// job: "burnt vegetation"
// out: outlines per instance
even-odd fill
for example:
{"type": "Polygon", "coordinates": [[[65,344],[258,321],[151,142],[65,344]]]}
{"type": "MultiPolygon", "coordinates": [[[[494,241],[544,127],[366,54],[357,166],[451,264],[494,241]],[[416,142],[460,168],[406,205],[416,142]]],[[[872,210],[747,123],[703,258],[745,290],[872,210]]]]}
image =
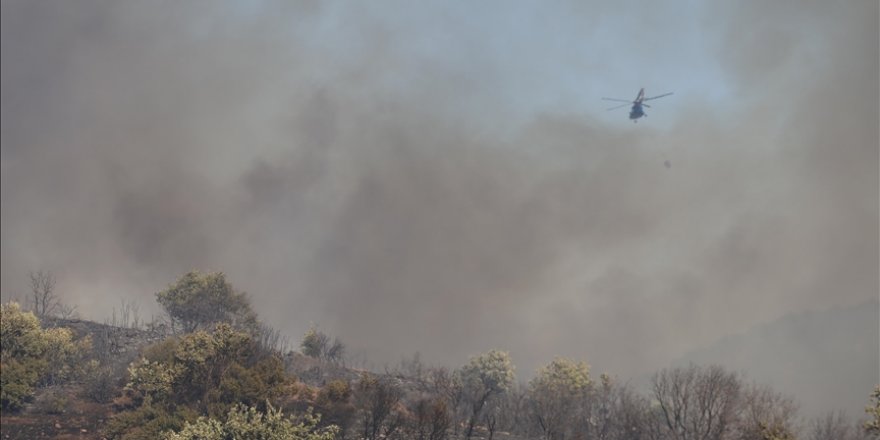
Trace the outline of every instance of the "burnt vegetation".
{"type": "Polygon", "coordinates": [[[155,295],[167,316],[148,323],[139,318],[135,304],[123,302],[122,311],[105,324],[73,319],[55,292],[56,281],[50,272],[31,273],[33,291],[26,308],[14,302],[2,304],[2,430],[4,438],[54,438],[76,435],[80,438],[135,439],[399,439],[436,440],[469,439],[626,440],[851,440],[880,438],[880,389],[866,390],[867,414],[855,422],[838,412],[811,421],[799,415],[795,400],[717,365],[676,367],[658,371],[641,390],[609,374],[594,374],[587,363],[560,357],[550,361],[528,381],[517,381],[515,366],[507,352],[493,349],[473,357],[457,369],[426,365],[417,355],[381,372],[346,367],[346,345],[313,326],[302,336],[298,352],[291,350],[287,337],[258,319],[245,293],[235,290],[222,273],[189,272],[155,295]]]}

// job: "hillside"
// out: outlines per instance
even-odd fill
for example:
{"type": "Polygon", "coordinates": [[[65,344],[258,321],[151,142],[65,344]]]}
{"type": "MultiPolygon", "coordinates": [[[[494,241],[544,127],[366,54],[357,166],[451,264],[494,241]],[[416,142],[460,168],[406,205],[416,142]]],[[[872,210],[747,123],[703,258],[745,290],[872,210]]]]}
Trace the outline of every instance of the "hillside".
{"type": "MultiPolygon", "coordinates": [[[[877,367],[877,303],[788,316],[688,355],[676,366],[656,372],[654,388],[644,394],[612,375],[593,373],[586,363],[562,357],[552,358],[526,383],[517,380],[515,366],[508,352],[495,349],[470,357],[466,363],[453,368],[425,365],[419,355],[378,372],[346,367],[345,344],[312,326],[294,352],[279,332],[259,320],[244,294],[234,289],[223,274],[192,271],[156,295],[159,303],[167,310],[168,320],[147,327],[125,328],[81,320],[49,318],[42,320],[16,303],[1,304],[2,340],[0,355],[2,417],[0,435],[5,439],[90,439],[151,440],[161,438],[179,440],[237,438],[309,440],[355,439],[376,440],[450,440],[457,439],[592,438],[619,440],[679,438],[679,429],[717,439],[735,433],[749,439],[772,432],[783,436],[813,427],[784,409],[790,404],[776,390],[794,396],[808,418],[841,407],[857,418],[865,404],[878,405],[876,422],[880,427],[880,388],[874,390],[877,367]],[[701,422],[675,428],[670,413],[700,411],[686,404],[695,399],[719,410],[687,416],[701,422]],[[767,384],[771,388],[753,388],[751,381],[767,384]],[[199,433],[207,429],[218,434],[206,437],[199,433]]],[[[833,436],[838,440],[862,440],[865,429],[842,417],[836,427],[852,434],[833,436]]]]}
{"type": "MultiPolygon", "coordinates": [[[[128,369],[150,346],[164,342],[173,335],[162,327],[148,329],[121,327],[78,319],[46,318],[41,323],[45,329],[69,329],[77,340],[89,339],[91,348],[84,358],[97,360],[103,368],[86,377],[70,383],[39,387],[35,390],[34,398],[19,411],[4,411],[0,416],[0,435],[4,439],[103,439],[107,425],[112,419],[127,410],[124,386],[129,377],[128,369]],[[98,391],[104,396],[95,396],[98,391]]],[[[313,358],[291,351],[283,357],[284,371],[302,385],[298,388],[303,391],[286,399],[287,407],[304,410],[315,405],[314,398],[316,390],[332,380],[356,381],[360,376],[361,372],[332,363],[313,358]]]]}
{"type": "Polygon", "coordinates": [[[165,338],[163,332],[118,327],[85,320],[48,318],[41,324],[47,328],[69,328],[76,339],[88,338],[91,342],[92,350],[87,357],[99,360],[107,368],[105,373],[91,375],[78,383],[36,388],[34,399],[19,412],[3,412],[2,417],[2,434],[4,439],[102,439],[100,430],[117,410],[109,399],[120,392],[125,379],[125,372],[130,362],[136,359],[142,349],[165,338]],[[92,398],[87,395],[94,391],[104,393],[104,397],[98,396],[92,398]]]}
{"type": "MultiPolygon", "coordinates": [[[[877,303],[869,303],[858,307],[788,316],[740,335],[728,337],[705,349],[689,354],[681,363],[721,363],[727,371],[747,370],[746,379],[771,384],[775,389],[793,394],[802,405],[806,417],[834,407],[828,403],[841,402],[850,415],[860,417],[867,398],[851,403],[844,398],[849,394],[862,395],[873,386],[870,369],[876,372],[876,349],[871,349],[876,340],[872,335],[857,337],[877,322],[877,303]],[[845,370],[835,364],[843,356],[854,358],[867,368],[845,370]],[[827,378],[818,374],[833,366],[838,373],[827,378]],[[798,383],[815,380],[816,386],[797,389],[798,383]],[[785,343],[793,340],[804,341],[798,344],[785,343]]],[[[439,428],[437,439],[462,439],[467,425],[460,408],[436,406],[441,411],[439,418],[429,405],[444,401],[461,406],[465,395],[457,393],[450,371],[423,366],[416,357],[412,363],[384,373],[370,373],[290,351],[283,358],[284,372],[296,380],[278,400],[288,414],[301,414],[312,407],[322,414],[326,422],[344,426],[358,438],[386,438],[360,436],[360,424],[381,410],[375,404],[387,401],[379,428],[396,430],[391,438],[405,439],[420,429],[439,428]],[[376,378],[367,381],[365,374],[376,378]]],[[[123,385],[130,377],[126,371],[133,360],[167,342],[169,336],[160,331],[116,327],[87,321],[53,319],[42,323],[49,328],[69,328],[78,338],[87,337],[94,342],[90,357],[100,359],[110,367],[104,382],[90,378],[72,383],[37,388],[34,399],[18,412],[3,412],[1,422],[3,439],[107,439],[107,427],[116,419],[132,413],[133,408],[123,385]],[[96,388],[106,391],[106,398],[96,402],[92,394],[96,388]]],[[[475,427],[474,438],[521,439],[541,434],[530,424],[541,406],[531,406],[545,399],[531,387],[526,389],[515,386],[491,404],[493,409],[475,427]],[[497,424],[497,431],[490,434],[486,427],[497,424]]],[[[550,406],[552,416],[577,417],[578,411],[592,411],[603,407],[612,409],[604,429],[626,429],[607,438],[626,439],[631,426],[646,427],[653,423],[636,414],[648,411],[647,402],[626,387],[596,376],[587,407],[571,413],[564,407],[550,406]]],[[[587,378],[589,367],[557,358],[547,367],[557,381],[561,372],[582,371],[587,378]]],[[[702,367],[694,367],[698,376],[710,372],[702,367]]],[[[471,363],[457,371],[464,372],[475,365],[473,358],[471,363]]]]}

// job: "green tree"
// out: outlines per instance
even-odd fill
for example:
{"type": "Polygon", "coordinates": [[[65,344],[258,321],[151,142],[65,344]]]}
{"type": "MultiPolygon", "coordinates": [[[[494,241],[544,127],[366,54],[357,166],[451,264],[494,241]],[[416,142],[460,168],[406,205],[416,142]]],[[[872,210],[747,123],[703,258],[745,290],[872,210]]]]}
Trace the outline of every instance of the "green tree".
{"type": "Polygon", "coordinates": [[[266,413],[260,411],[255,407],[248,407],[244,405],[236,405],[230,409],[224,422],[220,422],[216,419],[203,417],[192,423],[187,422],[179,432],[167,432],[164,436],[164,440],[219,440],[236,439],[259,440],[333,440],[339,428],[332,426],[318,429],[319,417],[313,415],[309,412],[305,414],[302,421],[296,424],[289,418],[283,416],[282,412],[267,404],[266,413]]]}
{"type": "Polygon", "coordinates": [[[589,366],[584,362],[576,362],[567,358],[557,357],[549,364],[539,369],[537,376],[529,383],[532,390],[546,390],[555,393],[565,393],[563,394],[576,393],[581,394],[586,392],[590,387],[592,383],[589,371],[589,366]]]}
{"type": "Polygon", "coordinates": [[[589,366],[583,362],[578,362],[565,358],[556,358],[549,364],[539,369],[537,376],[529,383],[530,399],[537,425],[547,439],[560,439],[568,437],[574,428],[577,415],[587,410],[587,400],[592,384],[589,372],[589,366]]]}
{"type": "Polygon", "coordinates": [[[320,331],[313,324],[304,336],[300,346],[303,354],[312,357],[326,360],[332,362],[341,362],[345,353],[345,346],[338,338],[334,338],[332,345],[328,335],[320,331]]]}
{"type": "Polygon", "coordinates": [[[471,358],[468,364],[461,368],[458,372],[458,379],[461,383],[464,396],[463,400],[467,408],[468,416],[466,432],[466,438],[471,439],[477,422],[483,415],[487,403],[493,398],[507,391],[513,383],[515,377],[514,368],[508,353],[493,349],[483,354],[471,358]]]}
{"type": "Polygon", "coordinates": [[[222,272],[210,273],[202,273],[198,271],[192,271],[185,274],[166,289],[156,294],[157,300],[170,317],[173,327],[187,333],[202,329],[210,329],[217,323],[224,322],[255,333],[257,329],[256,315],[252,310],[246,294],[242,292],[236,292],[222,272]]]}
{"type": "Polygon", "coordinates": [[[304,355],[316,358],[320,358],[326,350],[329,343],[329,337],[322,332],[318,331],[316,327],[312,325],[303,337],[301,344],[301,350],[304,355]]]}
{"type": "Polygon", "coordinates": [[[0,304],[0,405],[4,409],[16,410],[32,397],[35,386],[62,383],[80,376],[84,371],[86,354],[90,348],[90,340],[86,338],[74,341],[70,329],[63,328],[42,329],[38,319],[32,312],[23,312],[17,303],[0,304]]]}

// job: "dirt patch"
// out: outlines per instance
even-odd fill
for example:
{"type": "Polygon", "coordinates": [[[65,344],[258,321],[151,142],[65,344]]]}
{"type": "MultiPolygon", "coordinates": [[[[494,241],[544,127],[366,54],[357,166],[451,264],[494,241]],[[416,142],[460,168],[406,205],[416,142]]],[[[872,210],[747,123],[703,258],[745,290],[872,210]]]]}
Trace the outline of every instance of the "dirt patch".
{"type": "Polygon", "coordinates": [[[0,439],[62,439],[97,440],[102,438],[99,432],[112,413],[112,408],[110,404],[100,404],[84,400],[80,396],[81,388],[73,386],[64,387],[50,387],[38,390],[34,403],[25,408],[21,413],[0,415],[0,439]],[[63,397],[65,402],[63,408],[54,408],[48,413],[44,401],[49,394],[54,398],[63,397]]]}

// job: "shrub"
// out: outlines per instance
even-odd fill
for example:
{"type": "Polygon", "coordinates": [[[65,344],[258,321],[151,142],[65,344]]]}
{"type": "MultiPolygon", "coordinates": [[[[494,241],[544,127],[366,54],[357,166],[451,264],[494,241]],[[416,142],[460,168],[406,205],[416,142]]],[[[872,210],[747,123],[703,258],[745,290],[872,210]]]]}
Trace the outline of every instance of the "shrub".
{"type": "Polygon", "coordinates": [[[33,397],[33,388],[36,383],[39,376],[38,371],[45,367],[43,364],[36,361],[32,361],[23,363],[15,359],[0,361],[0,402],[3,410],[18,410],[33,397]]]}
{"type": "Polygon", "coordinates": [[[89,338],[73,341],[71,330],[63,328],[42,329],[36,316],[30,312],[23,312],[17,303],[12,303],[0,305],[0,407],[5,410],[16,410],[32,398],[34,387],[38,386],[62,383],[81,376],[87,364],[83,361],[90,348],[89,338]]]}
{"type": "Polygon", "coordinates": [[[342,432],[346,431],[352,424],[356,410],[353,404],[351,403],[353,391],[348,381],[342,380],[334,380],[329,382],[322,388],[319,391],[316,398],[316,404],[319,408],[324,422],[338,426],[342,432]]]}
{"type": "Polygon", "coordinates": [[[296,424],[289,418],[283,416],[282,412],[267,404],[267,409],[265,413],[261,412],[254,407],[247,407],[243,405],[238,405],[230,409],[224,422],[211,418],[200,418],[194,423],[186,423],[181,431],[165,433],[164,440],[214,440],[237,439],[272,440],[333,440],[339,430],[334,426],[318,429],[319,416],[314,416],[309,412],[305,414],[302,421],[296,424]]]}
{"type": "Polygon", "coordinates": [[[162,437],[162,433],[181,429],[187,422],[196,420],[198,416],[194,411],[186,407],[171,409],[165,407],[153,405],[148,402],[136,410],[119,413],[113,416],[102,430],[102,435],[110,439],[123,440],[154,440],[162,437]]]}
{"type": "MultiPolygon", "coordinates": [[[[146,349],[143,356],[129,366],[129,380],[126,386],[127,396],[139,415],[120,416],[114,423],[114,432],[121,436],[142,431],[138,426],[150,422],[154,427],[169,424],[162,421],[180,422],[181,418],[176,416],[184,407],[193,414],[221,417],[225,416],[233,406],[240,403],[262,409],[267,401],[277,398],[283,392],[288,381],[280,357],[266,354],[250,334],[233,328],[227,324],[218,324],[212,333],[199,331],[161,342],[146,349]]],[[[149,433],[159,432],[152,428],[149,433]]],[[[173,428],[180,429],[182,424],[173,428]]]]}
{"type": "Polygon", "coordinates": [[[352,390],[348,381],[337,379],[329,382],[322,388],[320,390],[317,397],[317,402],[324,404],[325,403],[334,403],[347,402],[352,394],[352,390]]]}
{"type": "Polygon", "coordinates": [[[117,386],[117,381],[111,368],[107,366],[98,366],[94,360],[91,369],[91,373],[87,375],[83,382],[83,396],[92,401],[98,403],[106,403],[113,397],[116,392],[117,386]]]}
{"type": "Polygon", "coordinates": [[[171,396],[173,384],[178,380],[181,368],[176,365],[170,365],[158,362],[152,362],[145,358],[141,358],[139,361],[133,362],[129,368],[129,381],[125,389],[136,391],[140,399],[148,399],[151,401],[163,401],[167,399],[171,396]]]}
{"type": "Polygon", "coordinates": [[[43,412],[54,415],[64,414],[69,404],[69,400],[64,391],[56,388],[51,389],[47,389],[45,393],[37,400],[36,406],[43,412]]]}

